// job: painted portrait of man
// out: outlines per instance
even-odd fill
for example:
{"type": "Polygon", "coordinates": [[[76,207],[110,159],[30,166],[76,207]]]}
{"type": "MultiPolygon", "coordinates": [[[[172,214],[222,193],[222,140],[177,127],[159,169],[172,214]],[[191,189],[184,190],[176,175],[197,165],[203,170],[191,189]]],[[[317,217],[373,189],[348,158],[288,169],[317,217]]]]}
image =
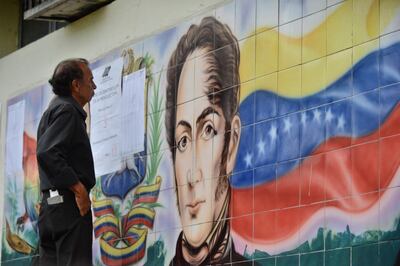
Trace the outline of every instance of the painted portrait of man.
{"type": "Polygon", "coordinates": [[[239,70],[240,53],[237,40],[228,27],[212,17],[204,17],[199,25],[192,25],[181,38],[169,61],[169,69],[167,73],[167,87],[166,100],[167,108],[165,121],[167,140],[172,153],[178,206],[182,230],[176,243],[176,252],[171,264],[176,265],[198,265],[214,263],[223,263],[243,259],[235,250],[230,234],[229,221],[230,189],[229,179],[234,168],[240,137],[241,120],[238,113],[240,85],[239,70]],[[194,96],[197,100],[190,102],[194,96]]]}

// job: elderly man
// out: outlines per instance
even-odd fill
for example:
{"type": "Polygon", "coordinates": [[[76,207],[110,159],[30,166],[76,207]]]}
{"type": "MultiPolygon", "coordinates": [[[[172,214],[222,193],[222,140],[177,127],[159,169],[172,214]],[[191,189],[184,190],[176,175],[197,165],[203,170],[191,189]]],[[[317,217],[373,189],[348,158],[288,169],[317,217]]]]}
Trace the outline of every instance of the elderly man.
{"type": "Polygon", "coordinates": [[[56,95],[52,100],[41,118],[37,134],[37,158],[39,170],[40,186],[42,193],[42,200],[38,223],[39,227],[39,240],[40,265],[92,265],[92,232],[93,228],[89,194],[90,190],[95,184],[95,178],[92,154],[89,140],[86,130],[85,120],[87,115],[83,108],[93,97],[96,86],[93,81],[92,73],[88,65],[88,61],[84,59],[69,59],[59,63],[55,69],[52,77],[49,81],[56,95]]]}

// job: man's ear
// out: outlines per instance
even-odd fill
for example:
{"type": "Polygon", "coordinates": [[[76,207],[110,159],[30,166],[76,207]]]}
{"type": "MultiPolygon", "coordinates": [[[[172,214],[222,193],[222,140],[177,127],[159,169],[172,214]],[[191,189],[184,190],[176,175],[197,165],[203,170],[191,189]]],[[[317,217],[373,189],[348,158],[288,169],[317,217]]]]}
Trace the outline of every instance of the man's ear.
{"type": "Polygon", "coordinates": [[[72,92],[78,93],[79,95],[80,89],[80,82],[76,79],[74,79],[71,83],[71,88],[72,92]]]}
{"type": "Polygon", "coordinates": [[[235,165],[237,153],[239,145],[241,133],[241,121],[239,116],[235,115],[232,120],[231,124],[231,128],[229,146],[227,162],[227,167],[226,171],[228,174],[232,173],[233,169],[235,165]]]}

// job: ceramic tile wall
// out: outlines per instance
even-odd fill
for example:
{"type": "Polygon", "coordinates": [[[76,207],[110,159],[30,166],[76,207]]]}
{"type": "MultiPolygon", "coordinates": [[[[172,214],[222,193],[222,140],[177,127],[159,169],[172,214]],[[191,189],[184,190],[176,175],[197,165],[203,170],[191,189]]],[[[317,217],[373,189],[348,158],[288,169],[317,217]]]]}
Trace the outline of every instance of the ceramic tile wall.
{"type": "MultiPolygon", "coordinates": [[[[356,0],[334,1],[235,0],[208,12],[189,19],[167,30],[125,47],[118,48],[91,65],[95,67],[110,61],[131,48],[136,56],[155,60],[147,69],[151,80],[147,96],[147,149],[139,155],[146,159],[146,176],[139,186],[120,188],[125,191],[118,196],[107,195],[103,182],[105,177],[99,177],[94,194],[110,212],[120,231],[119,236],[96,235],[93,248],[95,265],[173,265],[184,260],[194,262],[200,254],[209,255],[204,262],[210,264],[226,263],[236,265],[393,265],[400,247],[399,206],[399,188],[400,128],[398,123],[400,90],[400,2],[393,0],[368,1],[356,0]],[[151,204],[141,202],[141,191],[151,191],[151,204]],[[200,33],[191,31],[208,22],[208,29],[200,33]],[[153,170],[154,178],[149,177],[149,162],[157,162],[153,170]],[[169,144],[167,138],[171,129],[177,129],[169,144]],[[237,71],[228,63],[241,61],[237,71]],[[150,143],[156,140],[161,143],[150,149],[150,143]],[[176,103],[167,100],[176,93],[176,103]],[[133,222],[129,228],[124,225],[130,218],[133,222]],[[177,54],[188,57],[171,60],[177,54]],[[220,44],[222,34],[229,39],[220,44]],[[221,34],[219,22],[225,23],[221,34]],[[235,56],[235,46],[241,53],[235,56]]],[[[2,239],[2,260],[5,265],[20,262],[35,253],[20,256],[2,239]]],[[[34,128],[36,116],[32,116],[26,128],[34,128]]],[[[101,226],[101,213],[94,218],[95,226],[101,226]]],[[[41,102],[48,102],[47,95],[41,102]]],[[[18,231],[19,236],[29,238],[18,231]]]]}

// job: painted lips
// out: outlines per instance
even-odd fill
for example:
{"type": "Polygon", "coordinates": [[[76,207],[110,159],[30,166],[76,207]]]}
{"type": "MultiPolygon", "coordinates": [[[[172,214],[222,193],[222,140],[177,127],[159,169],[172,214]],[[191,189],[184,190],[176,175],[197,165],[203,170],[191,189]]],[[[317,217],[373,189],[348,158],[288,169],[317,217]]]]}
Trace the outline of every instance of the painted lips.
{"type": "Polygon", "coordinates": [[[205,200],[196,200],[192,202],[191,203],[186,205],[187,209],[188,208],[190,215],[196,215],[198,213],[202,203],[205,203],[205,200]]]}

